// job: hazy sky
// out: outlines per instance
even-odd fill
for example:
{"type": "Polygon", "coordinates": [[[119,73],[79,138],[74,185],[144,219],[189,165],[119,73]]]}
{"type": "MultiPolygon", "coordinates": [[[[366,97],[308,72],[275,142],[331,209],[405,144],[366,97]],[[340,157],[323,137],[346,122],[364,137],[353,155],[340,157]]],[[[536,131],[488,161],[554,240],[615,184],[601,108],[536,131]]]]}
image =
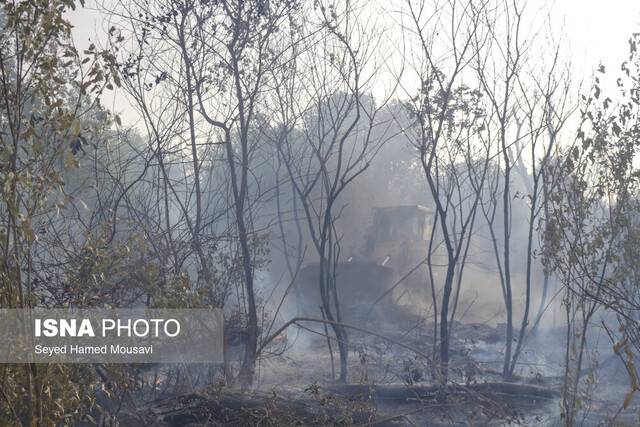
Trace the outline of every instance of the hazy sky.
{"type": "MultiPolygon", "coordinates": [[[[632,33],[640,33],[640,0],[557,0],[553,8],[552,21],[559,37],[563,37],[569,43],[575,72],[573,80],[588,79],[601,60],[609,69],[619,69],[619,63],[628,57],[628,40],[632,33]]],[[[96,30],[101,31],[108,26],[95,9],[95,0],[87,0],[87,8],[81,8],[70,14],[69,18],[74,26],[74,37],[79,49],[87,48],[89,38],[96,40],[96,30]]],[[[542,0],[529,0],[527,8],[535,9],[548,1],[542,0]]],[[[125,104],[118,102],[115,106],[115,110],[122,110],[125,104]]]]}
{"type": "Polygon", "coordinates": [[[561,20],[563,15],[567,26],[566,32],[571,45],[576,66],[583,66],[595,68],[600,60],[612,66],[627,58],[629,46],[627,42],[632,33],[640,33],[640,1],[634,0],[558,0],[554,6],[556,19],[561,20]]]}

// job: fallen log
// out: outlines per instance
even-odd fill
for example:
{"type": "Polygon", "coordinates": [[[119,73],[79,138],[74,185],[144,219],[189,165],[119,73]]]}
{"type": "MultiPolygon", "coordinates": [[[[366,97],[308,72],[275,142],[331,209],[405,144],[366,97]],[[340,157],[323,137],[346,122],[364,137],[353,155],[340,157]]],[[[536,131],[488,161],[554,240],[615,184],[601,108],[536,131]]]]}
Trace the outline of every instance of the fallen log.
{"type": "Polygon", "coordinates": [[[560,391],[551,388],[530,384],[503,382],[485,382],[483,383],[472,383],[468,385],[456,384],[447,384],[445,388],[439,388],[434,385],[419,386],[402,384],[385,384],[373,386],[364,385],[337,384],[324,387],[324,391],[350,397],[372,396],[379,400],[387,400],[434,399],[443,394],[450,393],[458,395],[486,393],[515,397],[553,400],[560,396],[560,391]]]}

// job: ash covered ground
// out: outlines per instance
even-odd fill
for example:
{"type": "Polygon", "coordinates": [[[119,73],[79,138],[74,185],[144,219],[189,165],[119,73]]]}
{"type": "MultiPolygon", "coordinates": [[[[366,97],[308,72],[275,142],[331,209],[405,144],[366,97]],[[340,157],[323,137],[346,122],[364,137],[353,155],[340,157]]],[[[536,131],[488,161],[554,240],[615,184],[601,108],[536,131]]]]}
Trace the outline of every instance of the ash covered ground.
{"type": "MultiPolygon", "coordinates": [[[[161,366],[147,372],[145,381],[117,408],[120,425],[409,425],[477,425],[496,426],[500,425],[551,426],[565,424],[560,405],[565,379],[563,369],[566,352],[566,328],[539,329],[529,338],[514,376],[506,382],[502,374],[505,342],[504,325],[468,324],[456,323],[453,329],[447,382],[439,378],[433,364],[433,324],[413,319],[404,324],[372,323],[366,326],[377,335],[357,330],[350,331],[349,377],[346,384],[338,384],[339,361],[334,342],[332,358],[323,327],[311,326],[307,329],[292,327],[277,337],[266,350],[257,367],[257,380],[250,390],[226,383],[221,369],[206,370],[197,387],[190,389],[185,378],[196,375],[183,369],[181,381],[177,366],[161,366]],[[174,388],[180,382],[182,390],[174,388]]],[[[580,396],[582,409],[577,418],[578,425],[635,425],[639,419],[638,398],[634,396],[627,409],[622,411],[622,403],[630,389],[629,378],[624,365],[605,340],[599,348],[596,335],[590,337],[599,359],[597,373],[590,394],[580,396]]]]}

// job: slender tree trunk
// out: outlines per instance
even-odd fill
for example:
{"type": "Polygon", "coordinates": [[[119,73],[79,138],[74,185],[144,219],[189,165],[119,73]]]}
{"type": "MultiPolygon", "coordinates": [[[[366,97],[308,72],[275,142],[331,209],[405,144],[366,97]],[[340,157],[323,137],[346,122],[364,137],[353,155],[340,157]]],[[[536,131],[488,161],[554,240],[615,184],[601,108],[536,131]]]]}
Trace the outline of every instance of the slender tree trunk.
{"type": "Polygon", "coordinates": [[[503,370],[503,376],[507,381],[510,377],[510,366],[512,350],[513,330],[513,303],[511,279],[510,268],[510,233],[511,229],[510,194],[510,177],[511,167],[509,161],[509,157],[504,134],[505,130],[504,125],[502,127],[502,148],[505,165],[505,177],[503,193],[503,220],[504,256],[504,274],[506,297],[505,302],[505,306],[507,314],[507,322],[506,341],[505,356],[503,370]]]}
{"type": "Polygon", "coordinates": [[[440,353],[441,373],[443,378],[446,378],[448,374],[449,350],[449,330],[448,317],[449,303],[452,291],[455,273],[455,262],[450,261],[448,266],[444,285],[440,319],[440,353]]]}

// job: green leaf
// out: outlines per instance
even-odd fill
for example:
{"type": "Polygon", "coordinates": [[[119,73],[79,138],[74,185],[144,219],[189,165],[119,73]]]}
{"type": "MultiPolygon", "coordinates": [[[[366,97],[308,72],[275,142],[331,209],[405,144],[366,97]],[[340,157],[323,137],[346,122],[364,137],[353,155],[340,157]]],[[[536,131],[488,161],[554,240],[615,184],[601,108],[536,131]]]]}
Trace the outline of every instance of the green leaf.
{"type": "Polygon", "coordinates": [[[74,164],[74,156],[72,152],[70,151],[69,150],[68,157],[68,162],[66,167],[65,168],[68,173],[72,168],[74,164]]]}
{"type": "Polygon", "coordinates": [[[627,394],[624,401],[623,406],[624,409],[627,409],[628,405],[629,405],[634,394],[635,390],[633,390],[627,394]]]}

